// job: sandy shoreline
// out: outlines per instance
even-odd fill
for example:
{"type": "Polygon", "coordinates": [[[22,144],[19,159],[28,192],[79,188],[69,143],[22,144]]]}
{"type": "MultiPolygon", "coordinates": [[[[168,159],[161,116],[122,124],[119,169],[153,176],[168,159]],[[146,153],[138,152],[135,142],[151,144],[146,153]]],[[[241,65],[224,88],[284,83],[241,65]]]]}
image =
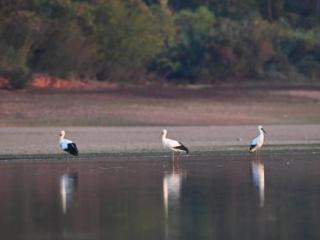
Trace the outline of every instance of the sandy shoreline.
{"type": "Polygon", "coordinates": [[[0,90],[0,127],[49,127],[53,126],[104,127],[116,126],[120,127],[133,126],[182,126],[247,125],[267,124],[271,125],[292,124],[320,124],[320,90],[316,88],[273,88],[215,87],[203,89],[178,88],[170,87],[165,88],[147,87],[138,87],[136,88],[124,88],[95,91],[63,91],[41,90],[10,91],[0,90]]]}
{"type": "MultiPolygon", "coordinates": [[[[164,152],[161,145],[160,136],[160,132],[163,127],[74,127],[66,128],[67,134],[67,138],[74,140],[77,144],[81,153],[86,154],[145,152],[164,152]]],[[[225,148],[233,146],[246,147],[249,143],[250,139],[257,134],[256,126],[250,125],[244,126],[204,126],[172,127],[165,127],[169,130],[168,137],[175,138],[180,140],[193,151],[209,151],[219,148],[225,148]]],[[[58,135],[61,128],[57,127],[15,127],[13,128],[0,128],[0,155],[28,155],[51,154],[60,154],[61,152],[58,146],[58,135]]],[[[314,144],[320,144],[320,125],[267,125],[264,126],[268,133],[266,137],[266,145],[314,144]]]]}

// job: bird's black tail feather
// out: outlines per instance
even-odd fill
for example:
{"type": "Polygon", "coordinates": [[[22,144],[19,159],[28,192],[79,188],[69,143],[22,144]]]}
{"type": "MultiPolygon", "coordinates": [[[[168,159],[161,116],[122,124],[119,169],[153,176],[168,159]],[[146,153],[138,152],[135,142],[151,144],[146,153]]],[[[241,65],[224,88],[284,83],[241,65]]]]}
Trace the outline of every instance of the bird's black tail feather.
{"type": "Polygon", "coordinates": [[[64,151],[66,151],[72,155],[77,156],[78,156],[78,151],[77,147],[75,143],[70,143],[69,145],[68,143],[68,148],[64,151]]]}
{"type": "Polygon", "coordinates": [[[255,145],[251,145],[249,149],[249,152],[253,152],[255,147],[257,146],[255,145]]]}
{"type": "Polygon", "coordinates": [[[178,146],[173,148],[181,150],[186,152],[187,155],[189,152],[188,148],[183,145],[183,144],[179,142],[181,144],[178,146]]]}

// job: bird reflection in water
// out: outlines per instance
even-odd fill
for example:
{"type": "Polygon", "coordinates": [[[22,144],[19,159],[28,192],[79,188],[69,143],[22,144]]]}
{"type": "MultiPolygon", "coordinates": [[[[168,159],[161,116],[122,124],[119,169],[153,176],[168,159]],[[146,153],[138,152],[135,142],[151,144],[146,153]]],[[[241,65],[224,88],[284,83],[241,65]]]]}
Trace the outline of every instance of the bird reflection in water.
{"type": "Polygon", "coordinates": [[[163,199],[164,203],[165,225],[165,231],[166,239],[171,239],[172,235],[177,234],[169,230],[171,229],[179,229],[180,219],[181,214],[180,213],[180,205],[181,189],[183,181],[187,178],[186,171],[181,169],[181,161],[176,159],[172,161],[172,165],[170,171],[164,174],[163,181],[163,199]],[[170,229],[169,228],[170,225],[170,229]]]}
{"type": "Polygon", "coordinates": [[[60,193],[61,197],[62,209],[63,214],[66,214],[68,210],[72,206],[74,195],[75,191],[76,192],[78,184],[78,172],[69,172],[69,170],[67,170],[65,174],[63,174],[60,178],[60,193]]]}
{"type": "Polygon", "coordinates": [[[265,201],[265,176],[264,165],[262,161],[257,159],[251,161],[251,171],[253,183],[256,189],[258,190],[259,194],[259,203],[260,207],[264,207],[265,201]]]}

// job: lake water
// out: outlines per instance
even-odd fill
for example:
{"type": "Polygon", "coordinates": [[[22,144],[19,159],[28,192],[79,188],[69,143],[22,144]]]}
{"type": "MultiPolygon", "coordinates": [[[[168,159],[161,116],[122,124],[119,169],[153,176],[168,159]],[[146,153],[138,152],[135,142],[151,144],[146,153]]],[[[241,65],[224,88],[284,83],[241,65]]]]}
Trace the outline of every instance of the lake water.
{"type": "Polygon", "coordinates": [[[198,239],[283,239],[320,239],[320,150],[297,151],[263,151],[260,161],[254,160],[254,156],[239,151],[223,152],[213,152],[206,154],[185,156],[179,161],[173,162],[170,156],[153,156],[137,158],[93,159],[66,162],[61,160],[39,161],[0,161],[0,239],[109,239],[113,240],[124,239],[136,240],[177,239],[191,240],[198,239]]]}

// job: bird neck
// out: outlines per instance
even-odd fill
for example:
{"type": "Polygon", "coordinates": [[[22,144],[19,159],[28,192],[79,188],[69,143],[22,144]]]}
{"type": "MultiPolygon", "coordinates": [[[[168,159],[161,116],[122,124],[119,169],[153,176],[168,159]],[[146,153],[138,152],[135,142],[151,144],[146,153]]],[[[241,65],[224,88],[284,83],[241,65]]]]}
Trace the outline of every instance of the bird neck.
{"type": "Polygon", "coordinates": [[[164,134],[166,133],[162,134],[162,140],[163,142],[166,138],[166,134],[164,134]]]}
{"type": "Polygon", "coordinates": [[[61,135],[60,137],[60,141],[62,141],[64,139],[64,135],[61,135]]]}
{"type": "Polygon", "coordinates": [[[264,138],[264,132],[262,130],[258,130],[260,131],[260,137],[264,138]]]}

